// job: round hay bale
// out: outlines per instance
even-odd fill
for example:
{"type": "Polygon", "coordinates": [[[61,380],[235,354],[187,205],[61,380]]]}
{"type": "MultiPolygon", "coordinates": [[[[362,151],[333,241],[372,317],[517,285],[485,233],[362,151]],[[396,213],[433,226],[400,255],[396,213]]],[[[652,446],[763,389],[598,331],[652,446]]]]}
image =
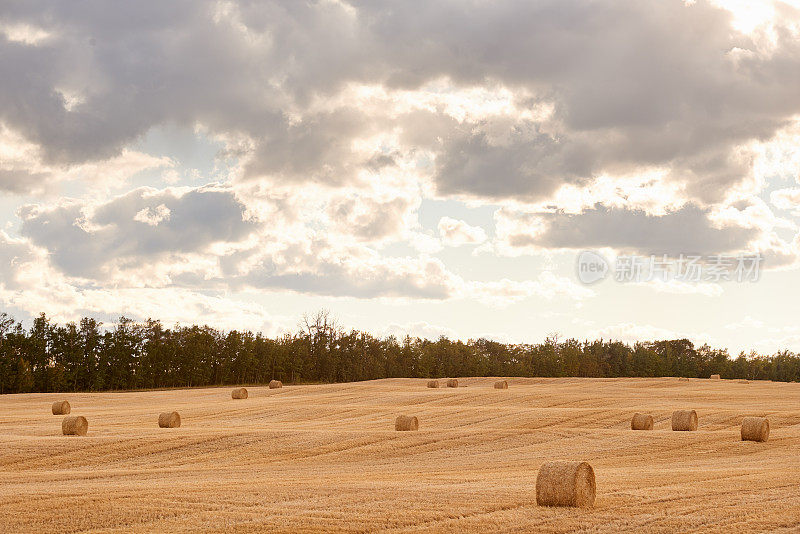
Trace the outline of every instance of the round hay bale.
{"type": "Polygon", "coordinates": [[[158,424],[160,428],[177,428],[181,426],[181,418],[178,412],[165,412],[160,414],[158,420],[158,424]]]}
{"type": "Polygon", "coordinates": [[[767,418],[763,417],[745,417],[742,422],[741,433],[741,437],[742,441],[748,441],[765,442],[768,440],[770,431],[769,422],[767,418]]]}
{"type": "Polygon", "coordinates": [[[418,419],[416,416],[411,416],[401,415],[397,417],[395,424],[395,431],[417,431],[419,426],[418,419]]]}
{"type": "Polygon", "coordinates": [[[672,413],[672,431],[696,431],[698,427],[698,417],[695,410],[679,410],[672,413]]]}
{"type": "Polygon", "coordinates": [[[439,381],[437,380],[429,380],[427,383],[427,387],[430,388],[439,388],[440,386],[439,381]]]}
{"type": "Polygon", "coordinates": [[[268,386],[271,390],[272,389],[282,388],[282,382],[277,380],[271,380],[268,386]]]}
{"type": "Polygon", "coordinates": [[[719,374],[712,374],[710,377],[710,379],[715,380],[720,380],[721,378],[719,374]]]}
{"type": "Polygon", "coordinates": [[[86,436],[88,429],[88,422],[86,418],[82,416],[66,416],[62,422],[62,431],[63,435],[67,435],[86,436]]]}
{"type": "Polygon", "coordinates": [[[236,388],[231,392],[232,399],[247,399],[248,397],[248,393],[246,388],[236,388]]]}
{"type": "Polygon", "coordinates": [[[503,381],[498,381],[494,383],[494,388],[497,389],[508,389],[508,384],[506,380],[501,380],[503,381]]]}
{"type": "Polygon", "coordinates": [[[542,506],[592,507],[595,501],[596,493],[595,475],[591,466],[585,462],[547,462],[540,467],[536,482],[536,495],[537,505],[542,506]]]}
{"type": "Polygon", "coordinates": [[[66,415],[70,413],[71,407],[68,401],[64,400],[62,401],[57,401],[52,404],[52,415],[66,415]]]}
{"type": "Polygon", "coordinates": [[[447,382],[447,387],[452,388],[457,388],[458,386],[458,380],[456,379],[448,379],[447,382]]]}
{"type": "Polygon", "coordinates": [[[631,430],[653,430],[653,423],[654,425],[653,416],[645,414],[635,413],[631,421],[631,430]]]}

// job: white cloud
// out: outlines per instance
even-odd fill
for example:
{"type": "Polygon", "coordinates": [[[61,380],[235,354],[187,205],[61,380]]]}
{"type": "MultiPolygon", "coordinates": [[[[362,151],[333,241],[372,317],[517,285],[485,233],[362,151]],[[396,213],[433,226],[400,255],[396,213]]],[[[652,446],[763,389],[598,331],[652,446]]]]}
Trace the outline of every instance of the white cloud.
{"type": "Polygon", "coordinates": [[[563,298],[576,301],[580,301],[595,296],[595,292],[587,287],[577,284],[569,278],[558,276],[549,271],[542,271],[536,280],[530,280],[518,281],[506,279],[487,282],[465,282],[461,288],[460,294],[467,298],[475,298],[489,305],[501,307],[533,297],[549,300],[556,298],[563,298]]]}
{"type": "Polygon", "coordinates": [[[714,346],[715,342],[713,337],[705,333],[693,333],[676,331],[650,325],[627,322],[607,326],[592,330],[586,333],[589,339],[601,339],[621,341],[627,343],[633,343],[641,341],[671,340],[678,339],[688,339],[696,344],[708,343],[714,346]]]}
{"type": "Polygon", "coordinates": [[[393,336],[402,341],[406,336],[422,338],[423,339],[435,340],[443,336],[452,339],[458,339],[457,333],[453,330],[449,328],[430,324],[424,321],[402,324],[393,323],[377,334],[382,337],[393,336]]]}
{"type": "Polygon", "coordinates": [[[154,208],[152,207],[145,207],[134,215],[134,220],[140,222],[147,224],[151,226],[156,226],[163,221],[168,221],[170,217],[171,212],[167,206],[162,203],[154,208]]]}
{"type": "Polygon", "coordinates": [[[5,38],[12,42],[21,43],[27,45],[34,46],[42,44],[52,37],[52,33],[42,28],[23,23],[9,24],[0,24],[0,34],[3,34],[5,38]]]}
{"type": "Polygon", "coordinates": [[[754,350],[761,354],[774,354],[780,351],[792,351],[796,353],[800,353],[800,333],[786,336],[761,339],[752,344],[752,350],[754,350]]]}
{"type": "Polygon", "coordinates": [[[764,326],[764,322],[760,320],[754,318],[748,315],[744,317],[741,321],[734,323],[729,324],[725,326],[726,329],[731,330],[738,330],[742,328],[761,328],[764,326]]]}
{"type": "Polygon", "coordinates": [[[793,212],[793,215],[800,217],[800,188],[788,188],[772,191],[770,194],[770,200],[773,205],[779,209],[793,212]]]}
{"type": "Polygon", "coordinates": [[[713,297],[717,297],[722,295],[724,291],[721,285],[714,283],[708,283],[702,282],[696,283],[692,283],[674,279],[666,280],[656,279],[648,282],[634,283],[630,284],[648,288],[660,293],[679,294],[683,295],[698,294],[713,297]]]}
{"type": "Polygon", "coordinates": [[[487,237],[484,229],[480,227],[468,225],[465,221],[455,219],[448,217],[442,217],[438,224],[438,231],[443,243],[447,246],[478,245],[486,241],[487,237]]]}

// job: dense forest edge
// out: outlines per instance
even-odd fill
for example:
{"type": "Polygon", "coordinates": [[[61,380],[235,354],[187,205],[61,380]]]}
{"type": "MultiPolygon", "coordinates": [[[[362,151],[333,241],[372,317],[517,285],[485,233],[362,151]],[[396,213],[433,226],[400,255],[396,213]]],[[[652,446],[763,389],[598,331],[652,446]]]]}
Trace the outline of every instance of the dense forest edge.
{"type": "Polygon", "coordinates": [[[784,381],[800,381],[800,355],[787,351],[768,356],[752,353],[731,358],[727,350],[695,345],[687,339],[641,342],[632,345],[617,341],[581,341],[550,336],[541,344],[508,344],[485,339],[455,341],[442,337],[435,341],[417,338],[376,337],[365,332],[341,329],[326,310],[311,316],[304,316],[295,333],[273,338],[248,331],[221,331],[208,326],[176,326],[170,329],[153,319],[140,324],[122,316],[110,329],[91,317],[58,326],[43,314],[33,320],[29,330],[6,313],[0,313],[0,394],[27,392],[69,392],[210,386],[265,383],[274,378],[286,382],[346,382],[395,377],[501,376],[536,377],[655,377],[667,376],[704,377],[718,373],[723,378],[784,381]]]}

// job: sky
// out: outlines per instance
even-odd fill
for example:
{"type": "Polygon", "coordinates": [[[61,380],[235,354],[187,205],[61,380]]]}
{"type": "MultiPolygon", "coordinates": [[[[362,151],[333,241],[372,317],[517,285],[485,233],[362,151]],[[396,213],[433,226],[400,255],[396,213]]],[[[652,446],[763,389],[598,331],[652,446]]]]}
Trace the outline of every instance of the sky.
{"type": "Polygon", "coordinates": [[[270,336],[295,331],[302,314],[328,308],[343,326],[381,335],[493,339],[534,344],[557,332],[560,338],[638,340],[685,338],[738,352],[800,349],[800,2],[645,0],[393,0],[58,2],[6,0],[0,11],[0,309],[25,322],[43,312],[60,323],[91,315],[112,326],[118,317],[261,331],[270,336]],[[590,263],[601,270],[595,280],[586,279],[590,263]]]}

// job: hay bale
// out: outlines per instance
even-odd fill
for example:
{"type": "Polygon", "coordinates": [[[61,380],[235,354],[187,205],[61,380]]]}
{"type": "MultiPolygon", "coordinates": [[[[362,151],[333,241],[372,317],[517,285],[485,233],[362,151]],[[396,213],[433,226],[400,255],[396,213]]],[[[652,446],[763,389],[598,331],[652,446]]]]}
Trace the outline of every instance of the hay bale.
{"type": "Polygon", "coordinates": [[[769,422],[767,418],[763,417],[745,417],[742,422],[741,433],[741,437],[742,441],[747,441],[766,442],[768,439],[770,431],[769,422]]]}
{"type": "Polygon", "coordinates": [[[71,407],[68,401],[64,400],[62,401],[57,401],[52,404],[52,415],[66,415],[70,413],[71,407]]]}
{"type": "Polygon", "coordinates": [[[234,399],[247,399],[248,397],[248,393],[246,389],[247,388],[238,388],[233,390],[231,394],[233,400],[234,399]]]}
{"type": "Polygon", "coordinates": [[[177,428],[181,426],[181,418],[178,412],[165,412],[160,414],[158,420],[158,424],[160,428],[177,428]]]}
{"type": "Polygon", "coordinates": [[[397,417],[395,424],[395,431],[417,431],[419,426],[418,419],[416,416],[411,416],[401,415],[397,417]]]}
{"type": "Polygon", "coordinates": [[[537,505],[543,506],[593,507],[595,501],[596,491],[595,476],[592,468],[587,462],[547,462],[540,467],[536,482],[536,495],[537,505]]]}
{"type": "Polygon", "coordinates": [[[497,389],[508,389],[508,384],[506,380],[501,380],[503,381],[498,381],[494,383],[494,388],[497,389]]]}
{"type": "Polygon", "coordinates": [[[429,380],[427,383],[427,387],[430,388],[439,388],[440,386],[439,381],[437,380],[429,380]]]}
{"type": "Polygon", "coordinates": [[[88,422],[86,418],[82,416],[66,416],[62,422],[62,431],[63,435],[67,435],[86,436],[88,429],[88,422]]]}
{"type": "Polygon", "coordinates": [[[282,382],[277,380],[271,380],[268,386],[271,390],[272,389],[282,388],[282,382]]]}
{"type": "Polygon", "coordinates": [[[650,415],[635,413],[631,421],[631,430],[653,430],[653,426],[654,422],[653,417],[650,415]]]}
{"type": "Polygon", "coordinates": [[[720,380],[721,378],[719,374],[712,374],[710,377],[710,379],[715,380],[720,380]]]}
{"type": "Polygon", "coordinates": [[[685,377],[681,377],[680,376],[679,381],[684,381],[688,382],[689,380],[689,378],[685,377]]]}
{"type": "Polygon", "coordinates": [[[672,413],[672,431],[696,431],[698,427],[698,417],[695,410],[679,410],[672,413]]]}
{"type": "Polygon", "coordinates": [[[739,380],[736,382],[743,384],[748,384],[751,382],[748,380],[746,380],[742,379],[744,380],[739,380]]]}
{"type": "Polygon", "coordinates": [[[458,386],[458,380],[456,379],[448,379],[447,382],[447,387],[452,388],[457,388],[458,386]]]}

